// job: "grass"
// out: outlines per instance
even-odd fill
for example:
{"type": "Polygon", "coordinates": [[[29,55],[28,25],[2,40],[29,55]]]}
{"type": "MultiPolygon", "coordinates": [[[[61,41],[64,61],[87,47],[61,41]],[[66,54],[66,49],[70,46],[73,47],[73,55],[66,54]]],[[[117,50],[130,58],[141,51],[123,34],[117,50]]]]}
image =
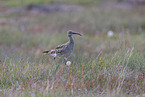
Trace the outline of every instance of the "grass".
{"type": "Polygon", "coordinates": [[[55,75],[55,66],[53,62],[54,61],[49,60],[49,62],[48,62],[46,57],[35,56],[34,55],[32,59],[22,59],[25,57],[19,57],[19,59],[6,57],[2,60],[1,61],[1,93],[6,96],[14,95],[18,96],[19,94],[24,96],[25,95],[40,95],[44,96],[45,95],[49,95],[53,96],[57,94],[58,96],[61,90],[58,88],[60,88],[64,89],[62,94],[60,94],[60,97],[63,93],[63,96],[67,94],[70,95],[82,95],[91,93],[95,93],[93,95],[108,95],[105,93],[111,93],[111,95],[118,95],[124,91],[124,95],[130,95],[128,94],[135,95],[140,94],[145,92],[144,85],[144,75],[145,77],[144,70],[144,55],[140,53],[136,53],[133,48],[127,50],[121,51],[111,57],[104,57],[104,56],[92,58],[91,59],[87,58],[77,58],[78,60],[74,60],[72,65],[69,67],[65,67],[63,63],[60,62],[60,67],[56,73],[55,75]],[[51,92],[57,93],[56,94],[48,94],[51,92]],[[10,93],[12,94],[8,94],[8,92],[10,93]],[[14,91],[13,93],[11,92],[14,91]],[[56,92],[53,91],[58,91],[56,92]],[[67,92],[66,94],[64,93],[67,92]]]}
{"type": "MultiPolygon", "coordinates": [[[[145,56],[144,23],[144,15],[141,13],[144,12],[144,8],[133,8],[129,10],[115,9],[111,7],[106,9],[99,6],[95,6],[90,3],[89,7],[85,5],[81,11],[67,12],[56,12],[47,14],[29,13],[31,12],[19,13],[6,13],[0,14],[0,95],[5,96],[13,96],[17,97],[21,96],[24,97],[31,96],[42,97],[40,96],[49,97],[62,96],[66,97],[71,96],[79,96],[86,97],[91,96],[116,97],[121,97],[126,96],[130,97],[139,95],[143,96],[145,92],[145,56]],[[81,32],[83,35],[82,37],[74,36],[75,40],[75,49],[73,55],[69,56],[69,60],[73,63],[69,66],[64,67],[63,59],[59,58],[56,59],[59,66],[56,72],[56,67],[52,57],[48,56],[42,54],[42,50],[51,49],[60,44],[67,42],[66,31],[70,29],[81,32]],[[108,37],[107,32],[111,29],[114,33],[114,37],[108,37]]],[[[10,1],[3,3],[14,7],[15,5],[13,1],[12,6],[10,1]]],[[[26,0],[24,4],[28,4],[26,0]]],[[[66,1],[73,3],[72,1],[66,1]]],[[[78,5],[79,1],[76,1],[78,5]]],[[[17,6],[21,6],[19,3],[17,6]]]]}
{"type": "Polygon", "coordinates": [[[99,0],[82,0],[84,1],[80,0],[72,0],[74,1],[69,0],[65,1],[67,0],[16,0],[10,1],[12,0],[8,0],[6,1],[0,1],[6,6],[14,6],[12,7],[24,6],[30,4],[45,4],[56,3],[60,3],[73,4],[88,5],[95,4],[97,4],[101,1],[99,0]]]}

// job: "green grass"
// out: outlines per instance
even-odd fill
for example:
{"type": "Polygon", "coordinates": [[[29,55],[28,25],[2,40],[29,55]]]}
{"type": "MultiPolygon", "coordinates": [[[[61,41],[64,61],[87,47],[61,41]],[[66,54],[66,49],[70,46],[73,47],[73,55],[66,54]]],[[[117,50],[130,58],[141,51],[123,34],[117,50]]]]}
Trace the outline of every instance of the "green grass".
{"type": "MultiPolygon", "coordinates": [[[[125,96],[130,97],[139,95],[143,96],[145,92],[145,46],[144,48],[145,43],[144,36],[145,38],[144,21],[145,17],[142,13],[144,12],[144,8],[140,9],[135,8],[128,10],[119,9],[115,9],[111,7],[108,9],[103,8],[100,6],[95,6],[90,3],[89,7],[87,6],[83,6],[83,10],[79,11],[69,12],[57,12],[46,14],[32,13],[28,12],[22,13],[8,13],[0,14],[0,95],[8,97],[11,96],[18,97],[20,96],[25,97],[30,96],[43,97],[55,97],[59,96],[64,97],[73,96],[89,97],[87,96],[95,97],[121,97],[125,96]],[[63,43],[69,41],[65,32],[70,29],[76,31],[78,31],[84,35],[80,36],[74,36],[75,40],[75,48],[74,53],[67,59],[73,63],[69,66],[65,66],[61,57],[56,59],[59,66],[55,72],[56,67],[52,57],[42,54],[42,51],[52,49],[56,46],[63,43]],[[108,37],[107,32],[111,29],[114,33],[114,37],[108,37]]],[[[15,6],[15,4],[15,2],[8,1],[3,5],[15,6]]],[[[67,1],[72,3],[79,4],[84,1],[74,0],[73,2],[67,1]]],[[[34,3],[39,3],[50,2],[50,1],[37,1],[34,3]]],[[[86,0],[84,2],[95,2],[92,0],[86,0]]],[[[19,1],[16,6],[22,6],[19,1]]],[[[26,0],[24,4],[27,4],[27,0],[26,0]]]]}
{"type": "Polygon", "coordinates": [[[72,0],[74,1],[70,0],[16,0],[10,1],[12,0],[9,0],[5,1],[0,1],[4,4],[3,5],[12,7],[11,6],[13,6],[13,7],[24,6],[30,4],[44,4],[59,3],[74,4],[86,5],[97,4],[101,1],[99,0],[72,0]]]}

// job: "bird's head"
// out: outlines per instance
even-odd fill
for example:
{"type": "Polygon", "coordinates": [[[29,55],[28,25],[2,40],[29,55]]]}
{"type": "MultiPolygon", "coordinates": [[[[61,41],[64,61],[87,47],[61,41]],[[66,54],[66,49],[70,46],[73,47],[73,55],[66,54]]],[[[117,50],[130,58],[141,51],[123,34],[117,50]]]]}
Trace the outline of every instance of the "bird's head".
{"type": "Polygon", "coordinates": [[[73,31],[71,30],[70,29],[67,33],[67,34],[69,37],[73,35],[74,34],[80,35],[81,37],[81,34],[73,31]]]}

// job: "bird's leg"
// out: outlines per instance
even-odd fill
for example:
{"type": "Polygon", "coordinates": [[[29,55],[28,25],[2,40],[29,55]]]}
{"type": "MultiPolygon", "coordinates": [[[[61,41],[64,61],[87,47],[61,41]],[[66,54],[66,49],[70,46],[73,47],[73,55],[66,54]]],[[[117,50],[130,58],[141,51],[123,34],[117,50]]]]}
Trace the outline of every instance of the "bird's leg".
{"type": "Polygon", "coordinates": [[[56,58],[55,56],[54,59],[56,66],[57,68],[56,58]]]}
{"type": "Polygon", "coordinates": [[[55,65],[56,63],[56,68],[54,72],[54,78],[56,75],[57,70],[59,66],[58,64],[57,66],[56,58],[57,57],[54,57],[55,65]]]}
{"type": "Polygon", "coordinates": [[[66,67],[67,58],[64,58],[64,61],[66,67]]]}

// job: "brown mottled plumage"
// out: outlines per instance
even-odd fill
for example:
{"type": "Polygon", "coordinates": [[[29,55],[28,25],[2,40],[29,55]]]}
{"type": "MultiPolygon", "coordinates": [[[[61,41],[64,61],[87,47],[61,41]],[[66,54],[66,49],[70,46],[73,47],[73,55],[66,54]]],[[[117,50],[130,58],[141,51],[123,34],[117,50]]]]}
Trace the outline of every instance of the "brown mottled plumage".
{"type": "Polygon", "coordinates": [[[70,54],[71,55],[74,49],[74,40],[72,36],[74,34],[80,35],[81,37],[81,34],[74,32],[70,30],[67,32],[68,38],[69,36],[69,41],[67,43],[60,45],[59,45],[55,48],[53,50],[45,51],[42,53],[52,55],[54,58],[54,60],[57,66],[56,59],[55,61],[56,56],[60,57],[64,57],[65,59],[65,63],[66,65],[67,58],[70,54]]]}

